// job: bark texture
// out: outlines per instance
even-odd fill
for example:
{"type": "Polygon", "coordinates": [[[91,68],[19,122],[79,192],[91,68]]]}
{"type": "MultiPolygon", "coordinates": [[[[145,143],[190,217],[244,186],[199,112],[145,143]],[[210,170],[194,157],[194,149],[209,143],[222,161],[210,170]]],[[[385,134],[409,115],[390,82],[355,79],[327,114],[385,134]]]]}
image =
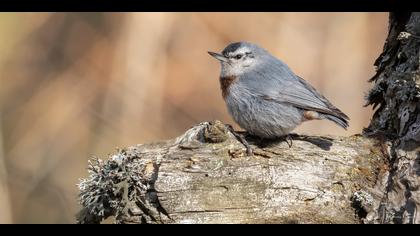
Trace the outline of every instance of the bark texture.
{"type": "Polygon", "coordinates": [[[420,136],[420,105],[419,101],[420,95],[420,73],[419,69],[420,53],[420,13],[390,13],[389,34],[384,46],[384,50],[375,63],[377,67],[377,74],[370,80],[375,83],[367,98],[368,104],[378,108],[375,113],[369,126],[364,133],[369,136],[375,137],[388,143],[390,147],[386,155],[390,161],[390,170],[388,174],[379,186],[378,190],[382,189],[384,195],[377,209],[369,213],[375,223],[420,223],[420,152],[419,148],[420,136]]]}
{"type": "Polygon", "coordinates": [[[80,184],[83,209],[77,220],[82,223],[97,223],[111,215],[115,216],[118,223],[359,223],[373,203],[380,195],[375,196],[373,189],[377,180],[386,172],[387,167],[382,158],[381,146],[375,146],[374,142],[359,135],[344,138],[334,137],[294,136],[291,149],[283,140],[274,141],[259,148],[253,144],[254,156],[246,156],[245,149],[220,121],[202,123],[192,128],[178,138],[161,143],[140,145],[121,150],[105,162],[97,160],[90,165],[91,176],[80,184]]]}

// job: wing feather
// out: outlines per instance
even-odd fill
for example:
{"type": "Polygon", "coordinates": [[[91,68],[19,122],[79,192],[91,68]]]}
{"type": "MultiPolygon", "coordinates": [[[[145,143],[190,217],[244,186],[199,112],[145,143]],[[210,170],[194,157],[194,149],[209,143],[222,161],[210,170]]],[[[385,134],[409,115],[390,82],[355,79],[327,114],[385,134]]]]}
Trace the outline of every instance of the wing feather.
{"type": "Polygon", "coordinates": [[[276,59],[278,61],[271,61],[274,63],[265,63],[270,66],[261,66],[256,72],[258,75],[258,79],[244,76],[243,80],[247,84],[247,88],[251,90],[253,94],[260,96],[265,99],[282,103],[287,103],[304,110],[316,111],[327,115],[331,115],[343,120],[346,124],[349,117],[332,104],[312,86],[303,79],[293,73],[286,64],[276,59]]]}

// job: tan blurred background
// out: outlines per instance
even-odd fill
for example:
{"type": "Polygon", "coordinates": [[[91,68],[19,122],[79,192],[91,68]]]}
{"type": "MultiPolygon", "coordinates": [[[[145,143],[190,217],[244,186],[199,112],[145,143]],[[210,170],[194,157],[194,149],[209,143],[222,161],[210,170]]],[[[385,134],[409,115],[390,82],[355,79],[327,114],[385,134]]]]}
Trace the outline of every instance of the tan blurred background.
{"type": "Polygon", "coordinates": [[[387,31],[387,13],[105,13],[1,13],[0,19],[0,223],[75,223],[74,215],[79,208],[76,200],[78,179],[87,176],[87,160],[93,156],[105,157],[120,147],[175,137],[198,122],[219,119],[226,123],[233,123],[226,110],[218,85],[219,64],[207,54],[207,50],[220,51],[231,41],[248,41],[257,43],[285,61],[299,75],[306,79],[350,117],[350,127],[347,132],[330,122],[318,121],[306,123],[295,131],[300,133],[350,135],[360,132],[369,122],[372,108],[363,108],[363,98],[370,85],[367,81],[374,73],[373,63],[381,51],[387,31]]]}

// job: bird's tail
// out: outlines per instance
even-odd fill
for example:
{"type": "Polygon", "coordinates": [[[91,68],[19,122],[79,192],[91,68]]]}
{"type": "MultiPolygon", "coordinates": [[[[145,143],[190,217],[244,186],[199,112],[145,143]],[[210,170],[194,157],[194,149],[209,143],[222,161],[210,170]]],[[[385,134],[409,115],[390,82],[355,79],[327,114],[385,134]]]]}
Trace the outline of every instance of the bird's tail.
{"type": "Polygon", "coordinates": [[[346,116],[336,116],[328,114],[323,114],[324,118],[334,122],[345,129],[347,129],[349,125],[348,122],[348,117],[346,116]]]}

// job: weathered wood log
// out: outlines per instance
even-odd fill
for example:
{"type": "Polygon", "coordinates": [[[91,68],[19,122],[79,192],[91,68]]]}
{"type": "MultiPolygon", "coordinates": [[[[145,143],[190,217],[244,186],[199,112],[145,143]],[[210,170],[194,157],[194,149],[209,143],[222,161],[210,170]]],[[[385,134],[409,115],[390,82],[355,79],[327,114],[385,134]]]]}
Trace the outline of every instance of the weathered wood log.
{"type": "Polygon", "coordinates": [[[243,147],[221,122],[215,122],[198,124],[176,139],[160,143],[140,145],[121,150],[105,162],[99,161],[90,165],[91,177],[81,182],[81,202],[84,207],[77,221],[84,223],[96,223],[111,215],[115,216],[118,223],[298,223],[359,223],[374,202],[380,200],[381,193],[375,193],[374,188],[376,182],[387,171],[387,166],[382,157],[382,146],[376,146],[374,142],[359,135],[347,137],[294,136],[291,149],[283,139],[263,144],[267,147],[257,147],[254,140],[248,139],[255,150],[254,156],[247,156],[243,147]]]}

